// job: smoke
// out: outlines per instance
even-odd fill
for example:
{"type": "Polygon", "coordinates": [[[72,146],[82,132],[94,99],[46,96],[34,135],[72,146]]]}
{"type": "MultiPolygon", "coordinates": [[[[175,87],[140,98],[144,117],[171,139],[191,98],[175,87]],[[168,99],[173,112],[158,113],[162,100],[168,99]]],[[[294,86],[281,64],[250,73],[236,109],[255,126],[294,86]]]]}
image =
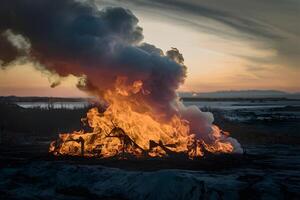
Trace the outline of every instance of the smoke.
{"type": "MultiPolygon", "coordinates": [[[[101,97],[104,91],[113,88],[117,78],[121,76],[128,77],[127,83],[130,84],[139,79],[143,82],[143,90],[148,91],[150,95],[143,95],[143,100],[153,108],[154,112],[164,113],[165,119],[177,112],[181,112],[184,117],[190,120],[192,131],[196,130],[205,133],[210,132],[213,119],[211,115],[203,113],[195,107],[181,109],[173,105],[177,98],[176,90],[183,83],[186,76],[186,68],[182,54],[175,47],[164,54],[162,50],[151,44],[143,43],[143,30],[138,24],[138,19],[127,9],[116,7],[110,7],[100,10],[90,1],[60,0],[2,0],[0,10],[0,60],[2,60],[2,66],[6,66],[10,63],[24,56],[39,64],[49,71],[64,77],[71,74],[80,77],[77,86],[81,89],[101,97]],[[9,35],[20,36],[23,40],[11,40],[9,35]]],[[[60,81],[54,81],[51,86],[55,87],[60,81]]]]}
{"type": "Polygon", "coordinates": [[[63,77],[72,74],[78,77],[87,77],[83,84],[79,83],[80,88],[89,91],[97,91],[97,95],[113,86],[117,76],[124,76],[128,77],[128,85],[137,79],[143,81],[143,88],[152,93],[144,99],[158,111],[164,110],[167,114],[172,113],[173,109],[170,103],[176,96],[175,91],[184,80],[186,75],[186,68],[176,54],[180,55],[177,49],[172,49],[167,55],[163,55],[163,51],[153,45],[141,43],[143,37],[142,28],[138,26],[138,20],[129,10],[121,8],[106,8],[100,11],[91,1],[80,2],[72,0],[17,0],[13,1],[9,0],[5,0],[1,2],[0,34],[1,32],[0,45],[7,48],[1,48],[0,58],[5,66],[20,57],[20,53],[22,49],[17,48],[2,34],[8,31],[13,33],[22,35],[30,44],[30,51],[26,54],[31,59],[39,63],[48,70],[56,73],[63,77]]]}

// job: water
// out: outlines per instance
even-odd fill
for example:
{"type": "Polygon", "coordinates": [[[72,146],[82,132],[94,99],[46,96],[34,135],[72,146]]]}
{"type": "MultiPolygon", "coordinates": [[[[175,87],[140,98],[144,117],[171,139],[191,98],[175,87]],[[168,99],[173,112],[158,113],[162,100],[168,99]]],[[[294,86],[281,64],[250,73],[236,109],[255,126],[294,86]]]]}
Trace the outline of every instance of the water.
{"type": "Polygon", "coordinates": [[[17,106],[18,105],[24,108],[41,108],[45,109],[45,108],[66,109],[74,109],[83,108],[89,106],[89,103],[87,102],[51,102],[53,103],[45,102],[17,102],[17,106]]]}
{"type": "Polygon", "coordinates": [[[199,107],[200,108],[208,108],[226,110],[247,109],[252,109],[273,108],[282,108],[288,106],[300,106],[300,100],[290,101],[264,101],[256,102],[250,100],[248,101],[185,101],[184,104],[188,106],[189,105],[195,105],[199,107]]]}
{"type": "MultiPolygon", "coordinates": [[[[247,109],[251,109],[274,108],[282,108],[286,106],[300,106],[300,100],[290,101],[266,101],[254,102],[250,100],[248,101],[184,101],[184,104],[188,106],[191,105],[195,105],[199,107],[200,108],[208,108],[226,110],[247,109]]],[[[24,108],[49,108],[49,107],[58,109],[61,108],[70,109],[87,107],[89,104],[90,106],[89,102],[83,101],[79,102],[51,102],[53,103],[45,102],[17,102],[17,106],[18,105],[24,108]]]]}
{"type": "MultiPolygon", "coordinates": [[[[286,119],[293,118],[291,119],[300,118],[300,111],[286,110],[284,109],[288,106],[296,106],[300,107],[300,100],[288,101],[272,101],[268,100],[258,101],[254,101],[248,100],[250,101],[188,101],[182,102],[187,106],[194,105],[202,109],[207,109],[211,111],[216,110],[223,113],[222,114],[225,118],[232,121],[247,121],[255,119],[256,120],[275,119],[286,119]],[[281,110],[272,111],[272,109],[277,109],[275,108],[280,108],[281,110]]],[[[78,102],[21,102],[17,102],[18,105],[24,108],[40,108],[47,109],[45,108],[64,109],[79,109],[84,108],[90,105],[90,103],[86,101],[82,101],[78,102]]]]}

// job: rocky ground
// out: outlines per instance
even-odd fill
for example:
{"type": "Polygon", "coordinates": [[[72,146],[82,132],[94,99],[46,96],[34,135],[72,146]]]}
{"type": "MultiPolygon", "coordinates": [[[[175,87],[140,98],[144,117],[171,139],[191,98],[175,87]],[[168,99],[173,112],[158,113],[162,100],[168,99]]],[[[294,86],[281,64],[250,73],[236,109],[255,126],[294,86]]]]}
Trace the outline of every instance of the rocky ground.
{"type": "MultiPolygon", "coordinates": [[[[84,160],[56,159],[49,157],[22,157],[17,151],[4,151],[2,146],[0,177],[0,199],[300,199],[300,165],[299,146],[273,145],[271,146],[246,146],[248,162],[236,162],[229,160],[234,164],[223,167],[221,162],[206,162],[206,168],[197,167],[196,163],[194,168],[184,169],[172,164],[162,169],[153,167],[155,165],[159,166],[158,162],[148,162],[147,165],[153,165],[152,167],[144,167],[145,163],[136,161],[131,163],[130,167],[124,165],[127,161],[123,161],[123,166],[112,162],[85,162],[84,160]],[[8,154],[11,160],[5,159],[8,154]],[[212,168],[207,168],[210,164],[212,168]]],[[[187,161],[182,160],[180,166],[184,166],[185,161],[187,166],[193,166],[187,161]]],[[[38,147],[31,155],[36,156],[44,152],[37,152],[38,147]]],[[[224,165],[228,159],[223,159],[224,165]]]]}

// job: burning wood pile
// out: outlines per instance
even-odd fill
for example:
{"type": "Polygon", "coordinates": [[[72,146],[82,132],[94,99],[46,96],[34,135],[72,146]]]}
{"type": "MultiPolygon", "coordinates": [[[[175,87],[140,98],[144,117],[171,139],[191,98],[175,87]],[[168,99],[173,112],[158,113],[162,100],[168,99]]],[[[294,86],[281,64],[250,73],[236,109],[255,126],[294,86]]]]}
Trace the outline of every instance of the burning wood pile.
{"type": "Polygon", "coordinates": [[[49,151],[55,155],[65,155],[106,158],[111,157],[125,158],[136,157],[168,157],[181,155],[192,159],[203,156],[208,153],[230,153],[237,152],[234,145],[235,140],[229,137],[229,134],[220,130],[217,126],[211,124],[208,131],[205,136],[199,136],[198,133],[191,133],[190,128],[191,123],[178,114],[175,114],[168,120],[159,119],[152,113],[150,108],[140,99],[138,100],[134,98],[136,94],[140,92],[142,88],[142,81],[136,81],[130,86],[126,85],[126,78],[119,78],[117,82],[114,90],[108,90],[104,96],[108,105],[106,109],[102,114],[96,107],[89,110],[86,117],[82,121],[92,128],[92,132],[78,131],[71,133],[64,133],[59,135],[59,139],[52,142],[50,146],[49,151]],[[138,109],[144,108],[142,112],[138,109]]]}

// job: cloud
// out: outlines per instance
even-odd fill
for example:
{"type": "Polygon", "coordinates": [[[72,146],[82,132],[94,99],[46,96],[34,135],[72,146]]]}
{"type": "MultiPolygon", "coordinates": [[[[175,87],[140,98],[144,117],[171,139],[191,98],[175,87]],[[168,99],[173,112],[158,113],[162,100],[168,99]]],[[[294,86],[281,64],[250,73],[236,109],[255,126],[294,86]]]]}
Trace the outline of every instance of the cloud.
{"type": "MultiPolygon", "coordinates": [[[[300,57],[298,56],[300,53],[300,26],[298,25],[300,16],[300,2],[291,0],[281,1],[282,0],[267,1],[269,0],[256,1],[246,0],[248,1],[232,0],[228,0],[224,1],[214,0],[207,1],[203,0],[147,0],[143,1],[137,0],[113,0],[109,4],[121,4],[130,7],[135,7],[139,10],[152,10],[168,19],[172,19],[175,23],[180,21],[185,24],[194,28],[198,28],[202,31],[232,40],[242,39],[253,44],[256,48],[267,49],[273,49],[275,54],[267,58],[269,63],[284,65],[288,67],[299,67],[300,57]]],[[[260,62],[261,58],[252,58],[248,55],[248,59],[255,62],[260,62]]],[[[240,56],[247,59],[245,55],[240,56]]],[[[102,2],[109,2],[104,0],[102,2]]],[[[236,56],[239,56],[237,52],[236,56]]]]}

